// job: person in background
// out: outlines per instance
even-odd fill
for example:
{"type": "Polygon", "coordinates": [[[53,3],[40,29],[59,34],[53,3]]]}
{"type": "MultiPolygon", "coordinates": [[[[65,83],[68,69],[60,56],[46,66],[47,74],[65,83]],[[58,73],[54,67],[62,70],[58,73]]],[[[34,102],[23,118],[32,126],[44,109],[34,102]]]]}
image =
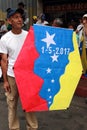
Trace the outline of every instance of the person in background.
{"type": "Polygon", "coordinates": [[[32,18],[33,22],[33,24],[36,24],[37,20],[37,16],[33,16],[32,18]]]}
{"type": "Polygon", "coordinates": [[[45,14],[41,13],[38,17],[38,19],[36,23],[37,24],[45,25],[49,25],[48,21],[46,21],[46,17],[45,14]]]}
{"type": "MultiPolygon", "coordinates": [[[[19,94],[17,85],[15,79],[14,71],[13,70],[14,64],[23,45],[26,37],[28,33],[28,32],[22,29],[23,19],[22,20],[22,15],[19,11],[19,10],[14,9],[10,9],[7,14],[7,18],[9,23],[12,27],[12,30],[7,32],[6,34],[2,36],[0,43],[0,47],[1,61],[1,65],[3,77],[4,83],[3,81],[5,93],[7,99],[8,111],[8,112],[9,130],[20,130],[20,126],[19,121],[17,114],[17,109],[19,94]]],[[[31,112],[23,112],[25,113],[26,123],[27,130],[37,130],[38,126],[37,117],[36,119],[35,113],[31,112]]]]}
{"type": "Polygon", "coordinates": [[[68,28],[70,29],[74,29],[72,30],[76,31],[76,22],[74,20],[70,20],[72,21],[68,23],[68,28]]]}
{"type": "Polygon", "coordinates": [[[18,8],[21,14],[22,14],[23,22],[23,27],[22,28],[26,30],[27,30],[27,26],[29,22],[28,14],[26,10],[25,9],[25,4],[23,2],[19,2],[18,4],[18,8]]]}
{"type": "Polygon", "coordinates": [[[55,18],[53,21],[52,26],[57,27],[62,27],[63,25],[63,21],[59,18],[55,18]]]}
{"type": "Polygon", "coordinates": [[[79,24],[76,29],[76,32],[77,34],[82,30],[83,26],[83,21],[81,17],[79,20],[79,24]]]}
{"type": "Polygon", "coordinates": [[[72,24],[70,23],[68,23],[68,27],[69,29],[73,29],[74,31],[74,28],[72,24]]]}
{"type": "Polygon", "coordinates": [[[81,31],[83,28],[83,21],[81,17],[79,20],[79,23],[75,31],[77,35],[77,39],[79,50],[80,48],[80,44],[81,40],[80,40],[82,35],[81,32],[83,31],[81,31]],[[80,37],[80,35],[81,35],[81,36],[80,37]]]}
{"type": "Polygon", "coordinates": [[[1,24],[0,31],[0,37],[4,35],[8,30],[7,31],[7,27],[4,20],[1,20],[1,24]]]}
{"type": "Polygon", "coordinates": [[[83,67],[83,73],[82,78],[85,77],[83,78],[87,77],[87,14],[84,14],[82,18],[82,26],[83,24],[82,29],[81,28],[78,34],[79,38],[79,46],[81,58],[83,67]]]}
{"type": "MultiPolygon", "coordinates": [[[[7,29],[9,32],[12,28],[13,27],[9,24],[8,19],[6,19],[8,24],[7,25],[7,29]]],[[[7,8],[6,10],[7,14],[11,8],[7,8]]]]}

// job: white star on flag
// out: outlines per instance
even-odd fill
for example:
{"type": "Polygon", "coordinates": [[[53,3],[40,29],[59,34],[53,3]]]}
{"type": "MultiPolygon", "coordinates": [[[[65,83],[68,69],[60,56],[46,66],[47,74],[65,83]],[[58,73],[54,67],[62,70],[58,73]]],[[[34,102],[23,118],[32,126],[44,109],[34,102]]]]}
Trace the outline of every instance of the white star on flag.
{"type": "Polygon", "coordinates": [[[53,39],[55,35],[55,34],[50,35],[47,31],[46,34],[46,38],[45,38],[40,41],[42,41],[47,43],[47,47],[48,49],[51,44],[56,45],[55,41],[53,39]]]}
{"type": "Polygon", "coordinates": [[[48,88],[48,92],[52,91],[50,90],[52,89],[48,88]]]}
{"type": "Polygon", "coordinates": [[[52,78],[51,83],[54,83],[56,81],[53,79],[52,78]]]}
{"type": "Polygon", "coordinates": [[[58,56],[57,54],[56,56],[55,52],[53,56],[51,56],[52,60],[53,63],[55,61],[58,62],[58,58],[57,60],[58,56]]]}
{"type": "Polygon", "coordinates": [[[49,68],[46,70],[48,75],[48,73],[51,73],[51,69],[49,68]]]}
{"type": "Polygon", "coordinates": [[[47,102],[50,104],[51,104],[51,101],[47,102]]]}
{"type": "Polygon", "coordinates": [[[49,96],[50,100],[52,97],[53,96],[49,96]]]}

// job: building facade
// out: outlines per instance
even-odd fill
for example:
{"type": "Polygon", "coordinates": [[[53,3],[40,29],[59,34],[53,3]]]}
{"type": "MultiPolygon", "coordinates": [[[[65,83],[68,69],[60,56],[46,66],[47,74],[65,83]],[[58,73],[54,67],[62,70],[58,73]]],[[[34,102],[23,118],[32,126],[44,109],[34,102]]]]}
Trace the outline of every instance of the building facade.
{"type": "Polygon", "coordinates": [[[87,0],[79,0],[81,1],[77,0],[60,0],[62,1],[54,0],[55,1],[51,0],[46,0],[48,1],[44,0],[43,1],[43,8],[44,6],[43,10],[47,15],[50,19],[50,20],[56,17],[60,17],[64,19],[64,21],[68,22],[66,21],[76,20],[76,21],[81,17],[82,17],[83,14],[87,13],[87,0]]]}
{"type": "Polygon", "coordinates": [[[49,22],[53,20],[54,18],[59,17],[64,18],[62,19],[66,22],[69,21],[73,19],[74,20],[78,20],[78,18],[82,16],[85,13],[87,13],[87,0],[79,0],[81,1],[77,0],[0,0],[0,19],[5,19],[6,17],[6,9],[10,7],[11,8],[17,8],[17,4],[21,1],[25,3],[25,9],[27,10],[29,18],[29,26],[32,25],[32,18],[35,14],[36,15],[38,16],[41,12],[42,14],[42,12],[46,14],[46,17],[49,22]]]}

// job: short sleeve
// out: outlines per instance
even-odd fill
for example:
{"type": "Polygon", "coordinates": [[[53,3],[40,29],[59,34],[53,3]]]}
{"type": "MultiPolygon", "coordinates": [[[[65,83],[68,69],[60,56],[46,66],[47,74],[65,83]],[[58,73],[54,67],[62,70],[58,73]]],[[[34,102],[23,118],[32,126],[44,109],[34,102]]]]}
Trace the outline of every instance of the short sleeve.
{"type": "Polygon", "coordinates": [[[7,54],[7,49],[6,42],[5,42],[1,40],[0,41],[0,53],[7,54]]]}

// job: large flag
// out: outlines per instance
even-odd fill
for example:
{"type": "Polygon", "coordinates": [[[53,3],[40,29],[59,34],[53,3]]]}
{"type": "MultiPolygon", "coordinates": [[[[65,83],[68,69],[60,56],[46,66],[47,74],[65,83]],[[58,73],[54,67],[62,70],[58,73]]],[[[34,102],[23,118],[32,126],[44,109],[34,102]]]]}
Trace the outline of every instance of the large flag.
{"type": "Polygon", "coordinates": [[[21,101],[23,110],[28,111],[26,112],[33,111],[41,111],[56,110],[67,109],[69,106],[78,83],[82,73],[82,67],[78,48],[76,36],[75,32],[72,30],[62,28],[58,28],[46,26],[34,25],[35,26],[31,27],[25,41],[21,51],[15,63],[14,67],[14,71],[21,101]]]}

